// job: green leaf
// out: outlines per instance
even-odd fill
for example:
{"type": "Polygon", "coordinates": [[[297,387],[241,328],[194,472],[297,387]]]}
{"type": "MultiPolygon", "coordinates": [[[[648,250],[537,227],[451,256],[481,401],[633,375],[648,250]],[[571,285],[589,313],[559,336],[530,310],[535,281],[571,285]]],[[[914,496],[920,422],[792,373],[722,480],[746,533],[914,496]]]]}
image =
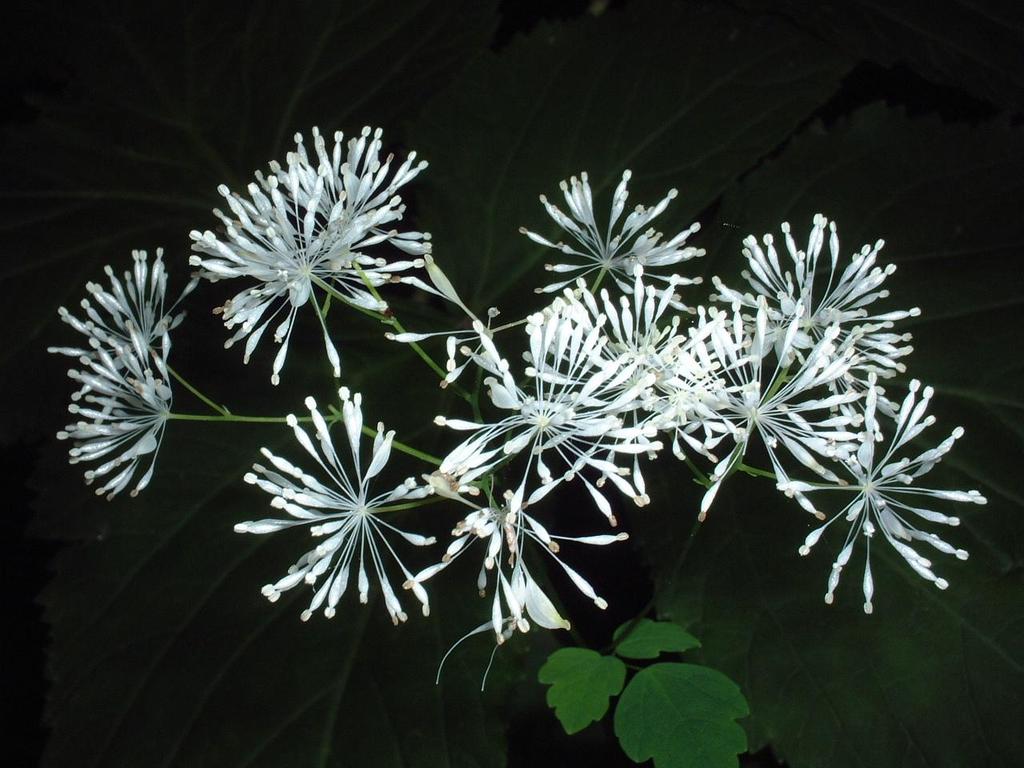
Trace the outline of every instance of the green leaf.
{"type": "Polygon", "coordinates": [[[641,670],[629,683],[619,700],[614,717],[615,732],[625,753],[637,763],[653,758],[655,768],[726,768],[739,765],[736,756],[748,748],[744,730],[734,721],[749,714],[747,704],[738,686],[722,673],[708,667],[690,664],[659,663],[641,670]]]}
{"type": "MultiPolygon", "coordinates": [[[[407,624],[392,627],[373,582],[370,605],[361,605],[350,591],[332,621],[319,614],[304,623],[298,620],[312,593],[297,588],[272,605],[260,595],[260,585],[278,579],[311,542],[306,531],[294,530],[267,536],[242,536],[231,531],[234,523],[266,514],[268,498],[240,481],[261,444],[300,462],[303,454],[287,427],[210,426],[177,423],[170,424],[153,484],[136,499],[82,503],[88,491],[62,467],[45,467],[44,512],[36,526],[72,540],[54,562],[55,578],[42,597],[52,634],[47,718],[52,733],[43,766],[222,766],[226,768],[293,765],[446,766],[502,766],[504,722],[484,707],[479,685],[492,645],[485,641],[458,648],[435,686],[438,661],[452,643],[488,611],[454,578],[432,588],[432,616],[422,617],[407,593],[399,593],[410,614],[407,624]]],[[[500,696],[510,657],[497,656],[486,696],[500,696]]],[[[426,565],[437,552],[403,552],[403,560],[413,569],[426,565]]],[[[367,395],[367,415],[381,412],[382,397],[367,395]]],[[[399,462],[394,473],[419,469],[414,461],[399,462]]]]}
{"type": "MultiPolygon", "coordinates": [[[[19,376],[2,377],[0,399],[24,405],[0,426],[0,434],[39,427],[25,415],[56,411],[66,383],[58,365],[47,369],[45,347],[67,337],[67,329],[56,318],[56,306],[78,304],[86,281],[102,277],[102,265],[127,263],[131,249],[165,247],[169,272],[185,282],[190,230],[216,226],[211,210],[224,203],[215,190],[222,183],[239,190],[272,159],[283,160],[294,133],[319,125],[328,135],[337,128],[349,134],[368,123],[384,127],[389,147],[401,146],[401,124],[414,115],[431,92],[446,85],[471,53],[486,44],[495,22],[494,3],[471,0],[442,4],[421,0],[403,3],[400,13],[383,0],[311,1],[293,7],[269,0],[188,5],[162,0],[154,3],[37,4],[34,23],[58,35],[54,55],[71,76],[64,93],[41,102],[37,121],[8,130],[0,157],[5,182],[0,227],[4,234],[0,260],[0,279],[17,287],[0,306],[0,325],[6,330],[0,364],[54,372],[36,379],[19,376]]],[[[209,308],[227,298],[224,288],[202,289],[209,308]]]]}
{"type": "Polygon", "coordinates": [[[605,656],[587,648],[562,648],[552,653],[538,672],[538,681],[551,686],[547,693],[547,704],[552,707],[568,735],[582,730],[591,723],[602,719],[608,710],[610,697],[618,695],[621,690],[625,679],[626,669],[622,661],[612,656],[605,656]]]}
{"type": "MultiPolygon", "coordinates": [[[[1024,231],[1018,205],[1024,177],[1024,132],[1003,123],[979,126],[949,125],[933,118],[911,120],[894,110],[875,105],[832,127],[811,125],[780,155],[746,179],[723,203],[720,219],[743,226],[735,235],[724,233],[712,270],[729,279],[740,270],[739,239],[747,232],[775,231],[784,219],[804,238],[816,210],[836,219],[844,255],[884,236],[881,260],[896,262],[889,307],[921,306],[922,316],[908,326],[916,336],[906,378],[886,384],[898,397],[913,375],[936,387],[932,410],[940,421],[921,438],[933,445],[961,423],[967,434],[925,479],[932,488],[977,488],[990,498],[987,507],[941,506],[964,521],[946,537],[972,553],[967,563],[936,554],[933,565],[952,585],[942,593],[916,575],[883,541],[872,547],[875,613],[868,618],[860,609],[859,558],[848,567],[833,607],[821,602],[830,568],[847,532],[841,523],[803,559],[796,550],[814,522],[764,480],[737,476],[728,480],[680,571],[667,569],[686,534],[675,510],[653,508],[639,521],[649,557],[664,567],[658,581],[670,583],[658,611],[693,628],[703,641],[702,659],[738,680],[752,707],[748,725],[753,747],[768,743],[793,766],[900,768],[1014,764],[1024,748],[1024,643],[1019,629],[1024,619],[1024,496],[1019,354],[1020,310],[1024,287],[1024,231]]],[[[663,496],[676,481],[666,477],[650,496],[663,496]]]]}
{"type": "Polygon", "coordinates": [[[652,659],[665,652],[683,652],[700,647],[700,641],[674,622],[654,621],[645,618],[636,623],[628,622],[617,628],[612,638],[616,643],[615,652],[620,656],[635,659],[652,659]]]}
{"type": "Polygon", "coordinates": [[[886,66],[904,62],[924,77],[937,83],[961,88],[971,95],[1014,110],[1024,109],[1024,6],[1017,2],[976,4],[959,0],[933,0],[927,4],[909,3],[878,3],[871,0],[849,0],[808,3],[797,0],[744,0],[747,6],[784,14],[809,32],[854,55],[875,61],[886,66]]]}
{"type": "Polygon", "coordinates": [[[483,53],[450,88],[433,99],[409,131],[410,138],[433,163],[422,199],[423,216],[437,246],[436,256],[471,306],[537,306],[532,289],[546,280],[541,265],[548,254],[518,233],[519,226],[554,234],[537,196],[558,194],[558,181],[587,169],[594,192],[610,207],[610,194],[625,168],[633,169],[630,201],[653,203],[676,185],[681,195],[659,220],[659,229],[681,231],[737,178],[783,141],[791,131],[834,92],[850,61],[775,19],[741,14],[721,5],[633,2],[625,8],[564,25],[542,25],[528,37],[517,39],[499,54],[483,53]]]}

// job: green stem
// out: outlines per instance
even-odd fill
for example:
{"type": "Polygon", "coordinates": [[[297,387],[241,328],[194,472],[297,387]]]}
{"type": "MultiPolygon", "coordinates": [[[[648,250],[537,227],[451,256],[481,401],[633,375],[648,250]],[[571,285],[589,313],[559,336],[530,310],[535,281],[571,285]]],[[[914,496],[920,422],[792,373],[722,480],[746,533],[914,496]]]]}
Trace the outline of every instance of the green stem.
{"type": "MultiPolygon", "coordinates": [[[[330,339],[326,324],[327,313],[317,300],[315,293],[311,292],[310,298],[316,310],[325,338],[325,342],[330,344],[333,348],[333,343],[330,339]]],[[[328,294],[325,299],[325,306],[329,303],[332,295],[328,294]]],[[[332,371],[336,377],[340,374],[340,364],[339,368],[332,371]]]]}
{"type": "Polygon", "coordinates": [[[470,403],[473,413],[474,419],[478,422],[483,422],[483,417],[480,405],[480,396],[483,374],[483,370],[477,366],[475,386],[471,396],[470,403]]]}
{"type": "MultiPolygon", "coordinates": [[[[286,417],[268,416],[253,416],[230,414],[211,415],[199,414],[169,413],[167,418],[173,420],[205,422],[270,423],[286,423],[286,417]]],[[[311,417],[300,417],[298,421],[311,421],[311,417]]]]}
{"type": "MultiPolygon", "coordinates": [[[[433,360],[417,342],[408,342],[409,345],[439,377],[443,381],[447,374],[445,370],[433,360]]],[[[352,263],[355,269],[373,297],[382,303],[386,304],[376,287],[358,264],[352,263]]],[[[388,323],[398,333],[406,333],[406,330],[394,314],[384,315],[382,322],[388,323]]]]}
{"type": "Polygon", "coordinates": [[[228,409],[219,405],[200,391],[183,377],[174,369],[168,365],[167,369],[174,379],[205,404],[221,415],[229,415],[228,409]]]}
{"type": "Polygon", "coordinates": [[[739,470],[741,466],[744,466],[743,461],[744,455],[745,457],[746,445],[743,451],[738,453],[732,460],[729,465],[722,474],[721,477],[723,481],[739,470]]]}
{"type": "MultiPolygon", "coordinates": [[[[416,353],[437,375],[440,380],[444,381],[447,373],[440,365],[435,362],[417,342],[406,342],[416,353]]],[[[406,331],[396,319],[392,318],[391,326],[399,333],[405,333],[406,331]]],[[[468,396],[458,384],[453,384],[453,391],[459,392],[461,396],[468,396]]]]}
{"type": "Polygon", "coordinates": [[[775,480],[777,480],[775,473],[760,468],[752,467],[741,462],[736,467],[737,470],[754,477],[760,477],[775,480]]]}
{"type": "MultiPolygon", "coordinates": [[[[353,303],[320,277],[312,275],[311,280],[330,294],[329,295],[386,325],[390,326],[398,333],[405,333],[406,330],[395,316],[365,309],[353,303]]],[[[443,381],[448,373],[430,357],[417,342],[406,342],[417,354],[434,372],[443,381]]],[[[376,288],[358,265],[353,265],[374,298],[386,305],[376,288]]],[[[451,388],[467,401],[471,398],[467,392],[455,383],[451,388]]]]}
{"type": "Polygon", "coordinates": [[[381,322],[387,322],[387,318],[382,313],[368,309],[352,302],[349,298],[343,295],[332,286],[317,275],[311,275],[311,281],[326,291],[330,296],[348,306],[372,318],[381,322]]]}
{"type": "Polygon", "coordinates": [[[711,486],[711,482],[707,475],[698,467],[694,463],[688,456],[684,454],[684,462],[694,475],[696,481],[707,489],[711,486]]]}
{"type": "MultiPolygon", "coordinates": [[[[170,420],[201,422],[252,423],[283,424],[287,422],[287,416],[254,416],[231,414],[216,415],[171,413],[166,416],[170,420]]],[[[396,440],[392,440],[392,447],[396,450],[435,466],[440,466],[441,459],[428,453],[419,450],[396,440]]],[[[332,408],[332,414],[325,420],[329,423],[334,423],[341,420],[341,414],[332,408]]],[[[378,433],[372,427],[363,425],[362,433],[375,438],[378,433]]],[[[300,416],[295,419],[301,423],[312,423],[312,416],[300,416]]]]}
{"type": "Polygon", "coordinates": [[[447,500],[443,497],[437,496],[430,496],[426,498],[414,501],[397,504],[375,507],[373,510],[374,513],[383,512],[394,512],[417,508],[447,500]]]}
{"type": "Polygon", "coordinates": [[[786,366],[770,385],[769,389],[762,398],[762,402],[765,402],[774,397],[784,384],[789,380],[788,376],[789,366],[786,366]]]}
{"type": "Polygon", "coordinates": [[[602,266],[592,286],[589,288],[589,292],[593,294],[598,288],[601,284],[604,278],[608,271],[608,266],[602,266]]]}
{"type": "MultiPolygon", "coordinates": [[[[440,466],[441,462],[440,458],[426,452],[421,451],[406,444],[400,442],[393,439],[392,446],[394,449],[425,462],[436,466],[440,466]]],[[[364,434],[376,436],[376,430],[364,425],[363,430],[364,434]]]]}
{"type": "MultiPolygon", "coordinates": [[[[416,342],[406,342],[427,365],[432,369],[443,383],[448,373],[416,342]]],[[[359,265],[353,262],[353,266],[373,297],[382,303],[386,304],[376,287],[359,265]]],[[[390,313],[381,316],[381,322],[389,325],[400,335],[408,332],[395,315],[390,313]]],[[[466,390],[456,383],[452,383],[450,388],[467,402],[471,402],[471,395],[466,390]]]]}
{"type": "MultiPolygon", "coordinates": [[[[392,439],[392,447],[396,450],[428,463],[438,466],[441,464],[441,459],[431,454],[419,450],[399,441],[392,439]]],[[[335,405],[331,404],[327,407],[331,415],[331,421],[340,421],[343,417],[342,413],[335,405]]],[[[375,438],[378,433],[376,430],[365,424],[362,428],[362,433],[375,438]]]]}
{"type": "Polygon", "coordinates": [[[519,320],[507,323],[490,329],[490,333],[493,334],[525,324],[528,322],[528,318],[524,318],[519,320]]]}
{"type": "MultiPolygon", "coordinates": [[[[494,496],[494,491],[495,477],[494,473],[492,473],[486,477],[488,483],[485,487],[478,485],[478,487],[482,487],[490,505],[492,509],[498,509],[500,506],[494,496]]],[[[481,482],[479,479],[477,483],[481,482]]]]}

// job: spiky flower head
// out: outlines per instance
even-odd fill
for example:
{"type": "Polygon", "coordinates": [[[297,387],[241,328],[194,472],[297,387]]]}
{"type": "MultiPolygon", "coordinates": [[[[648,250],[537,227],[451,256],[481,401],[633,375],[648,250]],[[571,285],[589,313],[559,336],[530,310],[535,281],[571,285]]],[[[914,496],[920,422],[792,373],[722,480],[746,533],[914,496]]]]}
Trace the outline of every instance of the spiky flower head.
{"type": "Polygon", "coordinates": [[[479,541],[485,547],[476,586],[481,597],[485,597],[490,584],[492,595],[490,620],[477,629],[491,628],[499,645],[516,631],[528,632],[532,623],[548,629],[568,629],[570,625],[559,613],[524,561],[525,547],[531,546],[547,555],[563,571],[578,590],[603,610],[608,603],[597,594],[588,580],[565,562],[560,554],[561,542],[569,541],[581,544],[603,546],[628,539],[625,533],[570,537],[551,534],[530,507],[524,483],[515,491],[507,491],[494,503],[483,507],[463,498],[458,499],[473,508],[453,529],[452,538],[441,561],[419,572],[403,585],[408,589],[415,589],[442,571],[479,541]]]}
{"type": "Polygon", "coordinates": [[[925,544],[944,554],[951,554],[964,561],[969,553],[948,543],[937,534],[918,528],[923,522],[956,527],[960,519],[931,508],[935,501],[986,504],[986,499],[977,490],[962,491],[940,490],[915,486],[917,480],[932,470],[965,432],[959,426],[942,442],[911,457],[898,455],[936,421],[934,417],[925,415],[934,392],[930,386],[922,389],[917,379],[911,382],[908,393],[894,418],[890,418],[877,407],[878,397],[876,381],[873,375],[864,402],[864,428],[857,452],[844,464],[849,483],[832,485],[791,481],[780,484],[780,489],[806,495],[834,492],[853,497],[823,525],[811,531],[800,548],[800,554],[807,555],[829,527],[841,520],[850,523],[846,539],[832,567],[825,598],[826,603],[832,603],[843,569],[850,561],[856,542],[863,539],[866,552],[862,585],[865,613],[873,611],[874,581],[871,570],[871,545],[879,533],[918,575],[945,590],[949,583],[933,571],[931,561],[911,545],[918,543],[925,544]],[[883,451],[878,449],[888,431],[892,435],[883,451]]]}
{"type": "Polygon", "coordinates": [[[616,465],[615,457],[657,451],[662,445],[653,439],[654,431],[626,423],[624,415],[634,409],[653,380],[652,375],[633,378],[638,363],[607,359],[602,352],[608,340],[603,331],[604,317],[595,324],[582,305],[557,299],[547,311],[531,315],[526,325],[528,341],[524,374],[528,383],[521,387],[484,327],[476,323],[480,344],[479,352],[472,352],[473,362],[489,374],[484,380],[492,405],[507,415],[492,422],[474,422],[438,416],[437,423],[472,434],[443,459],[440,470],[466,483],[490,473],[495,467],[522,453],[527,457],[527,473],[535,472],[541,483],[529,500],[533,504],[562,481],[578,479],[586,485],[601,512],[614,521],[610,504],[598,489],[607,479],[639,504],[647,503],[644,494],[624,477],[629,471],[616,465]],[[584,476],[584,468],[599,474],[598,484],[584,476]]]}
{"type": "MultiPolygon", "coordinates": [[[[292,414],[287,421],[300,445],[319,467],[326,480],[322,480],[263,447],[261,452],[271,466],[256,464],[244,479],[272,496],[271,506],[289,516],[246,521],[234,526],[237,533],[267,534],[293,527],[305,527],[320,543],[300,557],[284,577],[263,587],[262,593],[273,603],[282,593],[304,584],[315,589],[311,600],[301,619],[305,620],[322,607],[327,618],[335,616],[337,606],[354,575],[360,603],[369,602],[371,571],[379,584],[387,611],[395,625],[408,618],[391,584],[386,565],[388,560],[394,561],[406,580],[411,576],[389,539],[397,538],[418,547],[434,543],[434,538],[407,532],[387,521],[387,514],[403,502],[425,496],[427,491],[410,479],[385,492],[371,492],[371,483],[384,469],[390,457],[394,433],[378,423],[367,463],[362,459],[361,441],[364,428],[360,394],[342,388],[338,393],[342,403],[341,416],[350,459],[344,462],[334,447],[328,423],[311,397],[305,400],[316,437],[311,437],[292,414]]],[[[429,599],[421,587],[414,591],[425,615],[429,614],[429,599]]]]}
{"type": "Polygon", "coordinates": [[[762,297],[767,305],[770,332],[779,340],[794,321],[798,321],[798,332],[793,340],[790,354],[799,355],[813,347],[829,328],[839,328],[838,343],[847,345],[856,352],[848,375],[865,383],[869,372],[881,377],[890,377],[906,370],[900,359],[912,351],[909,333],[894,333],[895,322],[920,315],[919,308],[879,312],[872,305],[890,295],[882,284],[897,268],[892,264],[877,266],[879,253],[884,245],[883,239],[864,246],[843,265],[836,223],[816,213],[806,247],[799,247],[787,221],[781,225],[785,248],[781,255],[771,234],[765,234],[760,243],[752,235],[745,238],[743,252],[749,266],[742,274],[754,292],[741,292],[728,287],[717,276],[713,280],[720,299],[755,311],[762,297]]]}
{"type": "Polygon", "coordinates": [[[172,395],[163,358],[150,355],[140,359],[133,347],[121,346],[109,351],[98,344],[96,349],[80,358],[81,368],[71,368],[67,375],[80,385],[67,409],[78,419],[56,434],[58,439],[71,441],[73,445],[69,452],[71,464],[87,462],[100,464],[85,470],[86,483],[101,482],[95,493],[111,499],[130,485],[138,469],[148,460],[148,465],[131,490],[134,497],[148,485],[152,477],[166,422],[172,408],[172,395]]]}
{"type": "MultiPolygon", "coordinates": [[[[560,183],[568,215],[541,194],[540,200],[549,216],[574,242],[554,241],[522,227],[520,232],[539,244],[556,250],[570,259],[544,265],[548,271],[569,276],[541,288],[537,292],[553,292],[593,273],[608,274],[626,291],[630,291],[635,266],[643,267],[656,277],[660,268],[674,266],[704,254],[704,250],[686,245],[686,240],[700,229],[697,223],[665,241],[661,233],[648,225],[663,212],[679,192],[673,188],[653,207],[637,205],[619,225],[629,196],[628,186],[632,173],[626,169],[613,194],[612,206],[607,223],[603,228],[597,221],[589,178],[586,172],[560,183]]],[[[671,279],[675,285],[698,284],[702,279],[662,276],[667,281],[671,279]]]]}
{"type": "Polygon", "coordinates": [[[402,219],[406,208],[397,192],[427,166],[425,161],[416,162],[415,151],[393,170],[394,156],[381,157],[381,130],[366,128],[344,146],[342,132],[335,133],[332,151],[317,129],[313,129],[314,158],[309,156],[301,134],[295,135],[296,149],[287,155],[285,166],[271,161],[269,174],[256,173],[256,181],[247,186],[248,197],[232,192],[223,184],[219,189],[231,214],[214,210],[223,227],[223,233],[193,231],[190,263],[201,268],[201,275],[212,281],[241,278],[254,282],[217,309],[228,329],[235,331],[224,346],[246,339],[244,359],[247,363],[265,332],[271,328],[274,340],[281,345],[273,363],[271,381],[278,384],[299,308],[312,301],[319,317],[326,351],[336,377],[340,375],[340,358],[324,324],[320,301],[327,292],[358,308],[382,313],[387,307],[371,288],[401,279],[398,274],[424,263],[418,258],[429,251],[429,234],[417,232],[398,232],[392,225],[402,219]],[[391,261],[381,256],[375,246],[387,245],[415,258],[391,261]]]}
{"type": "MultiPolygon", "coordinates": [[[[85,337],[86,347],[49,347],[47,351],[77,358],[90,353],[97,343],[110,352],[123,347],[132,347],[137,358],[143,361],[149,352],[162,349],[165,357],[170,346],[169,333],[182,322],[186,313],[176,310],[178,305],[194,288],[199,280],[192,278],[172,306],[166,307],[167,275],[163,260],[164,249],[157,248],[151,264],[145,250],[132,250],[132,268],[119,277],[110,265],[103,268],[110,282],[109,289],[96,282],[88,282],[85,287],[90,296],[79,303],[85,317],[80,318],[63,306],[58,309],[60,319],[85,337]]],[[[115,354],[111,358],[116,362],[120,356],[115,354]]]]}

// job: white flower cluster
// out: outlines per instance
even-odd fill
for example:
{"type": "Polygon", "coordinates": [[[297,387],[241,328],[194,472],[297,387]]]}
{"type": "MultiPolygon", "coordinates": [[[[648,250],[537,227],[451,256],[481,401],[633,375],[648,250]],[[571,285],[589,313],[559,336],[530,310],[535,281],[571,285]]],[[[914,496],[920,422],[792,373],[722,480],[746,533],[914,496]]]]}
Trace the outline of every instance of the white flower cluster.
{"type": "MultiPolygon", "coordinates": [[[[272,366],[272,383],[278,383],[300,306],[314,304],[333,374],[340,376],[340,357],[329,335],[323,301],[337,300],[392,326],[388,339],[413,345],[442,379],[462,393],[471,412],[437,415],[434,423],[457,434],[432,471],[373,492],[394,450],[433,460],[396,440],[393,432],[363,424],[362,397],[343,386],[325,414],[307,397],[308,416],[282,418],[317,469],[312,474],[269,449],[244,480],[267,493],[278,516],[239,523],[235,531],[258,535],[304,526],[317,543],[262,593],[272,601],[303,584],[313,592],[302,619],[320,610],[332,617],[351,580],[363,604],[377,581],[388,614],[396,624],[408,618],[390,574],[429,612],[428,583],[474,547],[483,555],[475,587],[490,598],[490,616],[477,630],[492,632],[499,643],[532,625],[566,628],[540,567],[548,561],[600,609],[607,605],[590,581],[564,560],[576,544],[605,546],[628,538],[615,529],[624,501],[641,508],[653,502],[645,480],[646,465],[664,454],[684,462],[705,489],[693,512],[704,520],[726,480],[738,471],[765,476],[818,521],[798,551],[806,555],[840,519],[848,528],[828,581],[826,601],[831,602],[858,540],[864,539],[864,611],[874,610],[870,544],[879,532],[915,572],[941,589],[947,586],[919,545],[965,560],[967,553],[922,527],[957,524],[959,519],[932,508],[935,501],[985,504],[980,493],[916,487],[963,433],[959,427],[934,448],[922,443],[932,391],[913,380],[902,403],[887,398],[878,381],[904,373],[910,337],[896,325],[920,310],[877,310],[893,267],[878,265],[881,240],[844,261],[835,224],[817,215],[805,247],[783,223],[783,250],[770,235],[744,240],[746,290],[733,289],[717,276],[707,304],[684,297],[681,291],[701,282],[673,270],[705,252],[686,244],[697,224],[668,239],[649,226],[677,194],[673,189],[657,205],[626,210],[630,172],[621,175],[607,223],[598,225],[587,173],[561,183],[568,214],[541,196],[545,210],[571,243],[523,229],[530,241],[557,250],[561,260],[546,267],[562,278],[537,290],[548,303],[498,327],[494,308],[481,318],[464,302],[430,252],[429,234],[393,230],[406,208],[396,192],[427,166],[412,153],[399,165],[381,154],[381,131],[367,128],[346,144],[337,132],[332,148],[315,128],[310,156],[299,134],[294,151],[247,187],[247,198],[221,188],[231,214],[216,211],[221,231],[193,231],[191,264],[209,281],[243,277],[249,284],[217,310],[233,333],[226,346],[244,338],[246,363],[269,326],[280,347],[272,366]],[[393,318],[377,288],[396,281],[450,302],[462,316],[450,331],[408,332],[393,318]],[[413,569],[399,555],[400,547],[434,545],[435,537],[409,532],[390,521],[428,503],[458,509],[442,556],[413,569]],[[589,535],[560,535],[559,508],[548,496],[574,483],[591,499],[602,528],[589,535]],[[418,344],[435,336],[444,337],[446,361],[437,365],[418,344]],[[409,258],[389,261],[376,252],[390,245],[409,258]],[[337,452],[330,430],[338,424],[348,448],[337,452]],[[362,436],[373,437],[368,455],[362,454],[362,436]]],[[[89,283],[83,319],[62,308],[59,316],[87,339],[84,347],[51,349],[81,360],[71,411],[81,419],[58,435],[75,443],[70,460],[102,462],[85,477],[105,479],[99,492],[112,496],[127,487],[147,456],[150,462],[131,493],[147,486],[171,405],[168,334],[182,319],[165,306],[166,276],[159,250],[152,265],[140,251],[122,282],[108,267],[110,290],[89,283]]],[[[185,385],[219,413],[206,420],[242,420],[185,385]]]]}
{"type": "MultiPolygon", "coordinates": [[[[60,440],[71,440],[70,463],[100,462],[85,472],[86,483],[101,482],[95,493],[112,498],[131,484],[138,468],[148,457],[149,465],[130,492],[134,496],[149,484],[172,401],[167,362],[171,347],[169,332],[181,322],[184,315],[164,306],[168,279],[159,248],[151,265],[145,251],[132,252],[133,267],[120,280],[109,265],[104,269],[110,281],[109,290],[93,282],[86,285],[90,298],[81,301],[84,320],[60,306],[59,317],[84,337],[83,347],[50,347],[48,351],[74,357],[82,367],[69,369],[68,376],[79,385],[67,410],[78,419],[56,434],[60,440]]],[[[194,280],[188,284],[178,301],[194,289],[194,280]]]]}
{"type": "MultiPolygon", "coordinates": [[[[486,570],[497,569],[491,624],[499,640],[515,628],[526,629],[522,611],[541,627],[564,623],[521,561],[523,545],[532,540],[553,556],[584,595],[603,605],[589,583],[562,561],[539,502],[560,483],[580,482],[611,526],[616,524],[615,508],[602,489],[613,486],[639,507],[649,503],[642,467],[665,447],[698,471],[702,461],[708,468],[697,516],[704,519],[725,479],[741,469],[773,476],[778,489],[826,524],[812,531],[800,551],[805,554],[835,520],[843,518],[851,531],[830,576],[826,600],[832,602],[839,575],[859,534],[866,540],[864,610],[871,613],[873,589],[869,559],[871,538],[878,529],[914,571],[943,589],[947,584],[911,545],[918,540],[963,559],[967,554],[917,526],[927,522],[956,525],[958,520],[924,506],[929,498],[984,504],[981,494],[910,487],[946,453],[963,430],[912,460],[892,456],[932,421],[921,416],[931,389],[915,407],[916,380],[901,408],[886,399],[877,379],[903,373],[910,335],[894,331],[895,324],[920,310],[878,312],[874,302],[889,296],[882,284],[895,268],[876,266],[881,240],[843,264],[835,223],[816,215],[806,248],[798,246],[787,223],[782,226],[788,260],[779,257],[770,235],[744,241],[751,292],[734,291],[716,277],[714,303],[686,312],[677,288],[698,282],[674,273],[653,274],[657,268],[676,265],[699,252],[679,247],[695,226],[654,250],[661,236],[653,231],[634,241],[637,231],[662,211],[674,192],[653,209],[638,208],[616,229],[627,194],[628,172],[615,192],[609,227],[603,234],[597,229],[586,173],[562,185],[571,217],[541,198],[549,214],[582,248],[570,247],[528,231],[530,239],[572,257],[548,270],[596,276],[590,288],[582,277],[544,287],[543,292],[562,292],[540,311],[499,329],[524,326],[524,367],[518,370],[500,350],[498,334],[470,314],[474,337],[453,333],[449,339],[450,370],[480,369],[494,418],[437,417],[438,424],[469,435],[446,455],[431,482],[436,491],[463,500],[483,490],[489,498],[454,528],[452,544],[442,562],[421,572],[410,584],[418,585],[441,570],[475,536],[490,541],[479,583],[483,589],[486,570]],[[810,502],[811,495],[827,489],[855,495],[855,500],[830,516],[810,502]],[[770,463],[768,471],[748,467],[744,461],[756,442],[770,463]],[[872,446],[891,431],[882,421],[893,421],[891,448],[876,462],[872,446]],[[490,491],[497,477],[510,488],[499,500],[490,491]],[[614,277],[614,288],[596,289],[605,273],[614,277]],[[507,577],[500,567],[501,549],[511,570],[507,577]],[[820,258],[827,235],[829,259],[820,258]],[[456,345],[465,362],[454,362],[456,345]]],[[[625,538],[598,534],[585,540],[600,545],[625,538]]],[[[454,291],[440,292],[468,313],[454,291]]]]}
{"type": "Polygon", "coordinates": [[[298,310],[312,300],[320,320],[326,352],[336,378],[340,375],[340,358],[328,332],[315,288],[352,306],[376,312],[388,309],[374,289],[386,283],[402,279],[396,274],[424,264],[420,258],[393,261],[371,254],[375,246],[386,244],[409,256],[420,257],[429,251],[429,235],[418,232],[399,232],[389,226],[403,218],[405,207],[397,191],[428,166],[412,153],[393,171],[394,156],[381,157],[381,130],[365,128],[343,148],[344,134],[336,132],[331,152],[317,128],[312,129],[315,161],[308,155],[301,133],[295,136],[296,150],[287,154],[285,167],[271,161],[269,175],[257,172],[255,182],[248,185],[248,198],[220,187],[231,214],[215,211],[223,226],[223,233],[192,231],[193,249],[190,265],[201,267],[201,276],[212,281],[245,277],[257,284],[243,289],[215,311],[222,315],[226,328],[235,331],[225,344],[226,348],[246,337],[244,360],[247,364],[265,331],[273,325],[273,339],[281,346],[273,361],[271,382],[278,384],[298,310]]]}

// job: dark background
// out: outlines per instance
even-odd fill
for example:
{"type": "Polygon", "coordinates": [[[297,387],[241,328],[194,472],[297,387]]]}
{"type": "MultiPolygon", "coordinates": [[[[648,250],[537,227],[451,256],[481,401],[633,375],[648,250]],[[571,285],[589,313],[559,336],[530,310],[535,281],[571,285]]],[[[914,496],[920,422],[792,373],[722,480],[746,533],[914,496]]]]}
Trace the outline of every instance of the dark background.
{"type": "MultiPolygon", "coordinates": [[[[36,598],[49,578],[47,564],[60,545],[28,535],[28,529],[39,487],[47,481],[34,473],[42,454],[53,451],[48,435],[62,422],[60,413],[24,413],[18,402],[4,402],[4,419],[29,426],[9,431],[0,451],[6,501],[0,521],[0,577],[4,586],[4,620],[0,636],[5,765],[35,766],[48,736],[42,715],[47,688],[45,670],[48,630],[36,598]]],[[[1014,126],[1020,123],[1019,111],[991,101],[986,94],[935,82],[900,60],[881,62],[864,58],[849,71],[835,95],[807,118],[829,126],[863,106],[881,101],[904,109],[909,116],[935,115],[945,121],[976,124],[1004,113],[1014,126]]],[[[65,46],[76,46],[76,31],[41,25],[34,4],[22,4],[5,20],[1,96],[6,107],[5,125],[30,129],[39,114],[39,98],[59,100],[67,87],[82,73],[70,66],[65,46]]],[[[511,723],[509,737],[509,765],[630,765],[593,731],[569,740],[547,711],[531,711],[511,723]]],[[[545,19],[569,19],[587,12],[588,3],[504,2],[500,6],[500,21],[490,45],[497,52],[545,19]]],[[[606,597],[627,611],[645,605],[651,586],[641,575],[606,584],[606,597]]],[[[581,611],[580,635],[598,646],[611,630],[610,620],[581,611]]],[[[622,551],[616,567],[643,574],[641,559],[634,550],[622,551]]],[[[749,766],[776,764],[768,750],[743,760],[749,766]]],[[[4,368],[3,377],[25,377],[33,374],[15,361],[4,368]]],[[[863,11],[852,24],[871,20],[871,11],[863,11]]],[[[1022,80],[1024,71],[1004,73],[1008,79],[1022,80]]],[[[1018,43],[1024,50],[1024,34],[1018,26],[1018,43]]],[[[625,0],[611,4],[613,10],[629,3],[625,0]]],[[[37,295],[35,301],[49,302],[47,295],[37,295]]],[[[770,10],[772,3],[750,3],[770,10]]]]}

